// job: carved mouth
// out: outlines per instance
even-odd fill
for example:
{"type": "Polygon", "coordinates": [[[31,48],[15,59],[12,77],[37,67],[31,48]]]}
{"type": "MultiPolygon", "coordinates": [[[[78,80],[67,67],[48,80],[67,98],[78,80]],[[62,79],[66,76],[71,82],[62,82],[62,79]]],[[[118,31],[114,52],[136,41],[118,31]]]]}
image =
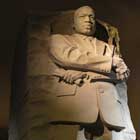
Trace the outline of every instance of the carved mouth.
{"type": "Polygon", "coordinates": [[[88,30],[91,30],[92,28],[92,26],[90,25],[85,25],[84,28],[88,30]]]}
{"type": "Polygon", "coordinates": [[[85,28],[92,28],[92,24],[88,23],[87,23],[83,25],[85,28]]]}

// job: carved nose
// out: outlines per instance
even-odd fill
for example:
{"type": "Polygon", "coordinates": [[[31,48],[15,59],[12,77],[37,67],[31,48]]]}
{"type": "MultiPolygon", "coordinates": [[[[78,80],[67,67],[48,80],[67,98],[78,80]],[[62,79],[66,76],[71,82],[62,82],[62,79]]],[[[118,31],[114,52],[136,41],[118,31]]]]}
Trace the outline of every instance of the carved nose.
{"type": "Polygon", "coordinates": [[[90,17],[88,16],[86,16],[85,19],[85,21],[90,21],[90,17]]]}

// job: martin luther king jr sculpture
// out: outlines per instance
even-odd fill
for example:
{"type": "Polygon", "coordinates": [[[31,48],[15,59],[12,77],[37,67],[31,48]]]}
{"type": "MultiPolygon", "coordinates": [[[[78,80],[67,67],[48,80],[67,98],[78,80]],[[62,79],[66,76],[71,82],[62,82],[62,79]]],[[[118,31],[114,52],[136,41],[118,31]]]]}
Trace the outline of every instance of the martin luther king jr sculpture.
{"type": "MultiPolygon", "coordinates": [[[[82,6],[74,12],[73,25],[73,34],[69,35],[55,34],[51,35],[47,40],[47,54],[49,57],[46,64],[49,70],[46,72],[45,76],[41,74],[38,84],[33,84],[36,79],[28,81],[28,92],[27,101],[30,106],[35,103],[40,103],[33,111],[37,113],[36,109],[42,104],[34,97],[42,94],[44,98],[42,102],[44,104],[42,108],[39,109],[41,113],[35,116],[43,116],[39,123],[41,131],[37,131],[39,127],[33,126],[34,130],[38,136],[33,138],[33,136],[28,140],[93,140],[103,135],[105,128],[112,132],[112,140],[135,140],[135,131],[132,124],[126,99],[126,90],[127,88],[125,82],[129,78],[130,71],[118,52],[117,43],[113,46],[113,41],[110,37],[107,43],[98,39],[94,36],[96,28],[96,23],[95,10],[88,6],[82,6]]],[[[109,32],[112,36],[114,30],[110,28],[109,32]]],[[[31,120],[28,114],[27,117],[25,115],[25,120],[31,120]]],[[[32,132],[27,131],[28,137],[32,132]]],[[[23,140],[28,138],[24,135],[23,140]]],[[[30,107],[27,104],[27,111],[30,107]]],[[[111,26],[106,26],[104,27],[108,28],[111,26]]]]}
{"type": "Polygon", "coordinates": [[[49,54],[53,62],[57,67],[56,74],[60,79],[59,83],[54,84],[59,87],[60,91],[56,89],[57,92],[55,96],[57,101],[53,101],[55,105],[53,106],[54,112],[56,112],[60,115],[52,115],[52,121],[55,125],[55,123],[63,122],[65,124],[71,123],[79,126],[85,130],[85,136],[88,137],[87,139],[91,139],[95,136],[101,135],[103,131],[104,126],[108,128],[109,130],[122,131],[123,129],[127,129],[124,123],[121,101],[118,92],[122,92],[117,90],[116,84],[124,81],[128,79],[129,74],[129,70],[123,60],[115,51],[114,46],[106,43],[95,38],[94,35],[96,27],[95,22],[95,11],[90,7],[86,6],[80,8],[75,12],[74,17],[74,24],[73,26],[75,33],[71,35],[52,35],[50,39],[49,54]],[[99,126],[97,133],[95,128],[99,126]],[[66,84],[67,86],[62,85],[66,84]]]}

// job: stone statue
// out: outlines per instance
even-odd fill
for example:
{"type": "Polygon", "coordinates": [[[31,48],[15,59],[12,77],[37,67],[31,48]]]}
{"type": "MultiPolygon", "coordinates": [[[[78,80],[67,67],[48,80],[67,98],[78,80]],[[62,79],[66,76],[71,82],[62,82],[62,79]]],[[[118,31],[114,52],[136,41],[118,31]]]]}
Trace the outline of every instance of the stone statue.
{"type": "MultiPolygon", "coordinates": [[[[128,78],[130,72],[128,68],[123,60],[115,49],[116,49],[114,45],[112,45],[112,41],[110,38],[108,44],[95,38],[94,35],[96,27],[95,22],[95,12],[91,7],[85,6],[75,11],[74,18],[74,22],[73,26],[75,33],[71,35],[66,35],[56,34],[51,36],[49,40],[49,50],[48,48],[49,55],[52,61],[56,67],[54,71],[50,75],[50,82],[52,82],[53,86],[50,96],[48,107],[48,115],[52,126],[66,125],[67,127],[72,126],[79,126],[79,130],[84,130],[85,138],[91,140],[98,136],[102,135],[104,131],[104,127],[108,128],[111,131],[115,132],[112,137],[112,139],[118,138],[117,135],[127,128],[126,127],[123,115],[122,101],[119,95],[122,89],[118,90],[117,85],[123,85],[128,78]]],[[[114,33],[110,34],[113,36],[114,33]]]]}
{"type": "MultiPolygon", "coordinates": [[[[25,86],[22,91],[23,95],[20,96],[21,100],[20,99],[19,111],[16,116],[15,124],[11,124],[11,140],[85,140],[97,140],[101,139],[122,140],[135,140],[135,131],[131,119],[127,102],[127,87],[125,83],[129,76],[130,72],[124,61],[121,57],[119,47],[119,36],[116,28],[99,20],[97,21],[102,24],[106,30],[109,38],[106,43],[95,37],[97,27],[95,14],[95,10],[88,6],[82,6],[74,12],[73,25],[73,33],[69,35],[67,34],[52,34],[48,36],[44,30],[39,34],[38,32],[31,37],[28,45],[27,68],[27,74],[25,79],[25,86]],[[111,134],[111,138],[104,138],[102,136],[106,130],[111,134]],[[12,134],[16,132],[18,133],[15,139],[12,134]],[[35,40],[36,35],[40,41],[35,40]]],[[[45,23],[45,29],[52,31],[46,24],[51,24],[46,22],[45,23]]],[[[20,91],[18,88],[16,92],[20,91]]],[[[35,22],[33,26],[36,26],[35,22]]],[[[19,97],[15,98],[19,100],[19,97]]],[[[21,84],[23,85],[22,80],[21,84]]]]}

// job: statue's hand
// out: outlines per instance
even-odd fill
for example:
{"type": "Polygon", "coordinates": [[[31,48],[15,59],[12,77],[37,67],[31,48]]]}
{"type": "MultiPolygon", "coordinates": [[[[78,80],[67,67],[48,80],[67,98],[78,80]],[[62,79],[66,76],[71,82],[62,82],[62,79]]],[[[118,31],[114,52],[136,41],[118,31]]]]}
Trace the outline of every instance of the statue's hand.
{"type": "Polygon", "coordinates": [[[74,84],[77,80],[81,79],[82,80],[87,77],[87,74],[83,72],[71,70],[67,70],[66,72],[65,70],[65,73],[62,78],[63,81],[69,84],[74,84]]]}
{"type": "Polygon", "coordinates": [[[130,71],[125,63],[122,58],[117,57],[113,57],[113,66],[115,69],[118,81],[119,80],[127,80],[130,74],[130,71]]]}
{"type": "Polygon", "coordinates": [[[126,71],[122,73],[122,72],[116,69],[116,71],[119,71],[115,74],[117,75],[117,79],[120,80],[125,80],[126,81],[130,75],[130,69],[129,71],[128,67],[126,71]]]}
{"type": "Polygon", "coordinates": [[[123,62],[123,59],[119,57],[115,56],[113,58],[113,67],[115,67],[115,68],[120,65],[121,62],[123,62]]]}

